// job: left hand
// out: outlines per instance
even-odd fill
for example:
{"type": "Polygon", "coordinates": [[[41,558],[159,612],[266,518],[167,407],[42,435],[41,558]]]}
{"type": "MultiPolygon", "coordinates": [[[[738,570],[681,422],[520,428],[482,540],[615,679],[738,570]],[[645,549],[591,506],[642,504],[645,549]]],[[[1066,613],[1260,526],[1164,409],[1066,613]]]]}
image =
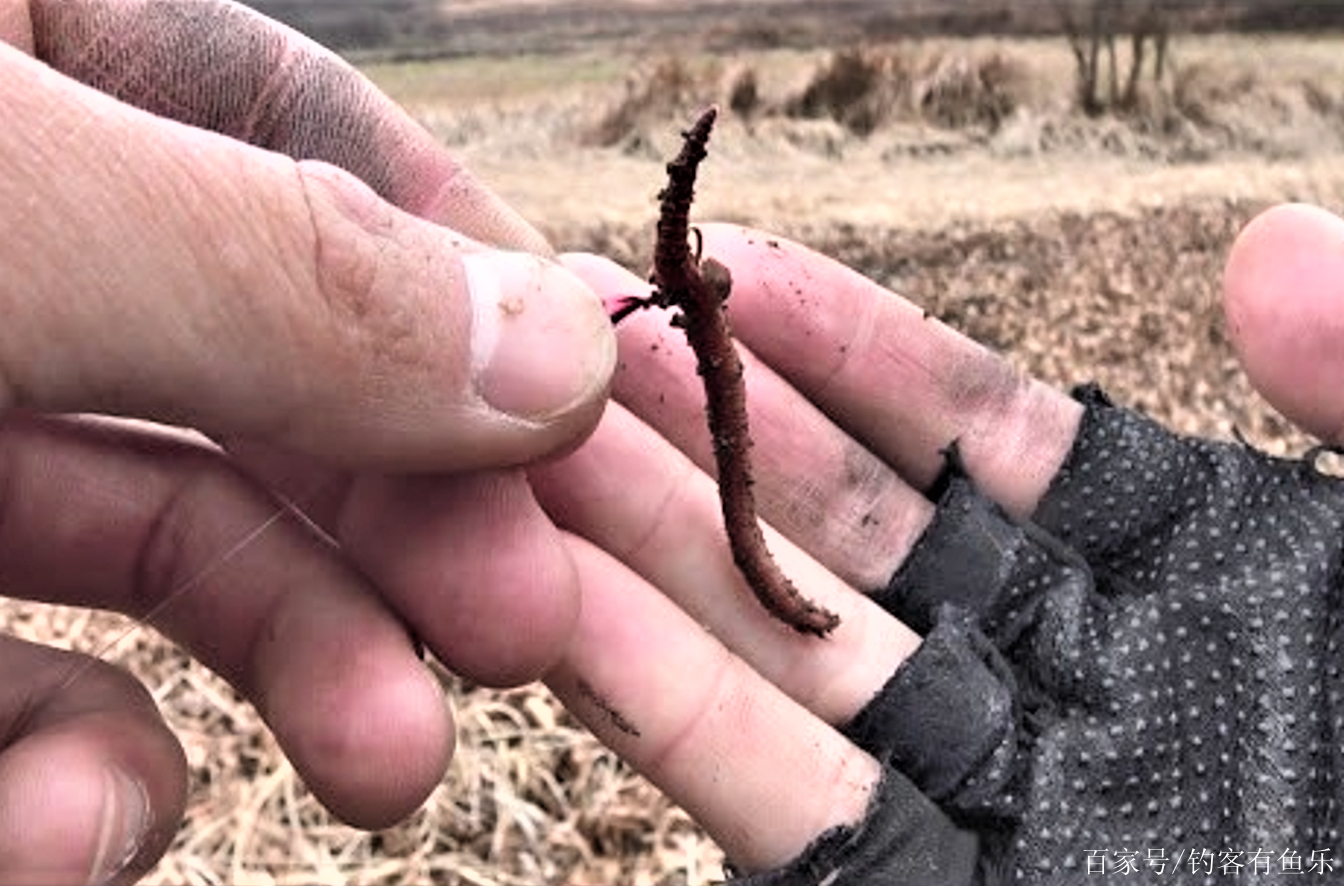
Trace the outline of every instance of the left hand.
{"type": "MultiPolygon", "coordinates": [[[[1004,361],[849,270],[798,246],[734,227],[708,226],[703,251],[732,268],[735,284],[729,303],[735,333],[746,350],[758,495],[776,556],[803,593],[841,615],[841,626],[824,642],[797,634],[770,618],[746,591],[726,550],[692,356],[663,316],[636,316],[621,326],[622,361],[609,414],[591,441],[566,460],[531,472],[540,500],[570,532],[585,591],[577,642],[548,682],[599,736],[685,807],[717,840],[740,871],[770,871],[792,863],[825,831],[858,827],[873,811],[878,790],[909,841],[890,858],[840,859],[924,882],[954,882],[945,864],[976,877],[976,839],[909,784],[928,773],[883,774],[890,765],[841,733],[918,650],[923,639],[867,596],[886,588],[936,516],[923,492],[945,468],[944,449],[955,439],[967,473],[985,495],[1019,520],[1033,514],[1072,451],[1084,410],[1072,397],[1015,374],[1004,361]]],[[[1339,335],[1328,323],[1344,294],[1344,222],[1318,210],[1290,207],[1269,213],[1242,233],[1229,263],[1225,289],[1232,334],[1253,379],[1288,415],[1328,439],[1339,439],[1344,404],[1335,385],[1319,383],[1286,404],[1278,392],[1299,390],[1303,378],[1344,378],[1339,335]]],[[[640,294],[640,281],[599,260],[576,256],[569,261],[603,295],[640,294]]],[[[958,711],[983,710],[954,683],[918,719],[927,725],[955,723],[958,711]]],[[[767,882],[813,883],[804,870],[767,882]]],[[[1200,788],[1177,779],[1172,796],[1200,788]]],[[[1045,877],[1078,875],[1062,868],[1039,872],[1045,877]]],[[[958,756],[956,741],[931,751],[958,756]]]]}
{"type": "MultiPolygon", "coordinates": [[[[547,682],[596,733],[688,810],[742,870],[768,869],[790,860],[828,827],[862,819],[882,768],[874,758],[835,730],[863,707],[922,640],[866,596],[886,584],[929,524],[935,507],[922,493],[944,469],[943,449],[956,439],[969,470],[1017,513],[1028,513],[1066,455],[1082,410],[1064,393],[1022,378],[997,356],[836,262],[770,235],[732,226],[706,225],[702,252],[729,266],[735,282],[728,303],[733,332],[744,351],[757,497],[773,554],[801,592],[841,617],[840,626],[823,641],[800,635],[771,618],[746,589],[727,550],[694,356],[660,311],[637,312],[619,326],[621,357],[607,414],[595,433],[573,456],[529,472],[540,502],[570,532],[584,590],[579,632],[564,665],[547,682]],[[607,706],[639,729],[636,737],[613,726],[607,706]]],[[[602,295],[643,294],[648,285],[599,258],[571,255],[565,261],[602,295]]]]}

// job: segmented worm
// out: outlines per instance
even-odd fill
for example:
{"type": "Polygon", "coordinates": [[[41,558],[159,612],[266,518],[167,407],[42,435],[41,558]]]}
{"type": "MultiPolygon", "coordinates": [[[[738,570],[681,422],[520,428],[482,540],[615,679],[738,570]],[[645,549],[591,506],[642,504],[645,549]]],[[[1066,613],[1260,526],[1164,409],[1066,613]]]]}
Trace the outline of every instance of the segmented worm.
{"type": "MultiPolygon", "coordinates": [[[[768,549],[755,507],[743,366],[734,346],[725,306],[733,284],[728,269],[715,259],[691,256],[689,214],[694,198],[694,185],[699,164],[707,155],[707,142],[718,112],[711,106],[683,136],[684,142],[679,154],[667,165],[668,185],[659,194],[660,207],[652,279],[657,291],[635,307],[673,307],[681,310],[672,323],[683,330],[696,358],[706,397],[706,413],[716,461],[721,509],[734,561],[759,601],[770,613],[802,633],[823,637],[839,625],[839,617],[801,594],[781,570],[768,549]]],[[[634,309],[626,304],[614,320],[634,309]]]]}

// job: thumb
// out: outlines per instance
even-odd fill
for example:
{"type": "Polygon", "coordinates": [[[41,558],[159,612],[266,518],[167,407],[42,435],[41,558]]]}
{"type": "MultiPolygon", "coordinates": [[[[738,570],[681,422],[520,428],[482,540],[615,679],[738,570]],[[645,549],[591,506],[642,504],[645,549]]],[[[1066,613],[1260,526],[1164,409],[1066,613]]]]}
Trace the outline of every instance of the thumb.
{"type": "Polygon", "coordinates": [[[300,162],[148,114],[65,78],[7,46],[0,45],[0,78],[8,84],[0,103],[9,119],[0,134],[0,201],[11,209],[0,220],[0,408],[111,412],[185,424],[222,436],[246,436],[337,462],[396,470],[454,469],[523,462],[569,444],[596,422],[615,361],[615,340],[600,302],[576,277],[552,262],[522,253],[498,252],[396,209],[351,175],[319,162],[300,162]]]}
{"type": "Polygon", "coordinates": [[[1344,379],[1344,220],[1322,209],[1300,204],[1288,204],[1263,212],[1242,231],[1232,249],[1224,274],[1224,304],[1230,338],[1253,385],[1275,408],[1301,428],[1329,443],[1344,442],[1344,396],[1339,385],[1344,379]]]}
{"type": "Polygon", "coordinates": [[[182,750],[159,715],[152,697],[132,677],[102,662],[0,636],[0,662],[7,679],[0,691],[0,879],[5,884],[133,883],[166,851],[182,818],[187,772],[182,750]]]}

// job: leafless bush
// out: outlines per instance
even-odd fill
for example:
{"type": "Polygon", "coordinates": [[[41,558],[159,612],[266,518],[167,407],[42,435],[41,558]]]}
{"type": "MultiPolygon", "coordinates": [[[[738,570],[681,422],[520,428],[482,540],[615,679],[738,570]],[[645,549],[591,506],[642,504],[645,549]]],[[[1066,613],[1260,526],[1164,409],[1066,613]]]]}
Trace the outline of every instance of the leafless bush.
{"type": "Polygon", "coordinates": [[[1018,107],[1029,88],[1029,73],[1021,62],[1000,52],[995,52],[981,57],[949,54],[936,58],[912,84],[913,102],[923,119],[947,128],[983,127],[993,131],[1018,107]]]}
{"type": "Polygon", "coordinates": [[[812,118],[829,117],[859,135],[868,135],[890,117],[908,87],[909,73],[907,56],[896,52],[857,48],[838,50],[821,66],[801,93],[785,105],[785,112],[790,116],[812,118]]]}
{"type": "Polygon", "coordinates": [[[715,100],[719,77],[717,71],[696,71],[681,57],[673,56],[659,59],[651,65],[637,70],[626,78],[623,97],[609,108],[581,137],[582,143],[602,147],[617,145],[651,125],[665,127],[668,121],[683,116],[689,108],[706,106],[715,100]]]}
{"type": "Polygon", "coordinates": [[[1172,91],[1173,108],[1184,118],[1200,126],[1211,126],[1216,124],[1220,115],[1219,109],[1240,97],[1250,96],[1257,89],[1259,78],[1252,70],[1230,71],[1224,66],[1215,66],[1207,63],[1185,66],[1174,79],[1172,91]]]}
{"type": "Polygon", "coordinates": [[[621,145],[631,152],[649,148],[652,134],[666,134],[677,121],[688,120],[709,105],[718,104],[744,121],[771,111],[771,104],[765,97],[755,69],[748,64],[724,65],[715,61],[693,64],[678,56],[668,56],[639,67],[626,77],[622,94],[579,133],[579,142],[588,146],[607,147],[621,145]]]}
{"type": "Polygon", "coordinates": [[[1030,89],[1030,76],[1025,64],[999,51],[987,53],[937,51],[927,52],[911,45],[885,49],[849,49],[836,52],[822,65],[801,93],[786,104],[785,110],[790,116],[834,119],[858,135],[868,135],[892,119],[921,120],[951,129],[978,126],[993,130],[1017,108],[1030,89]]]}
{"type": "Polygon", "coordinates": [[[728,90],[728,107],[735,114],[744,118],[749,118],[761,109],[763,100],[755,71],[750,68],[744,68],[733,77],[728,90]]]}
{"type": "Polygon", "coordinates": [[[1159,85],[1164,82],[1168,66],[1169,44],[1174,15],[1170,0],[1054,0],[1060,23],[1076,62],[1076,94],[1079,107],[1091,117],[1106,113],[1128,113],[1137,109],[1141,101],[1141,83],[1151,57],[1152,83],[1159,85]],[[1116,47],[1117,39],[1127,36],[1129,44],[1129,66],[1122,80],[1116,47]],[[1107,69],[1102,69],[1103,51],[1107,69]]]}

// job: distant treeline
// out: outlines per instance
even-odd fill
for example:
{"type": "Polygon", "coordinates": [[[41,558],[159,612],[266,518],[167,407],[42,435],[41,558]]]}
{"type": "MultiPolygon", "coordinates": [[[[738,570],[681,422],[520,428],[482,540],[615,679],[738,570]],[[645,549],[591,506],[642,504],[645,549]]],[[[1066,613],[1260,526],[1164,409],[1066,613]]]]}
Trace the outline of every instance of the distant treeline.
{"type": "MultiPolygon", "coordinates": [[[[1334,30],[1344,29],[1344,0],[1208,0],[1151,0],[1151,5],[1163,11],[1169,19],[1173,32],[1272,32],[1334,30]]],[[[907,30],[913,25],[921,33],[938,33],[965,36],[988,34],[1052,35],[1061,33],[1060,3],[1050,0],[1028,0],[1024,2],[932,2],[926,0],[891,4],[891,15],[873,20],[877,27],[888,23],[894,30],[907,30]]],[[[1113,5],[1132,9],[1143,4],[1134,0],[1091,0],[1101,6],[1113,5]]],[[[1068,3],[1076,9],[1088,4],[1073,0],[1068,3]]]]}
{"type": "MultiPolygon", "coordinates": [[[[455,4],[450,0],[250,0],[250,5],[339,51],[375,51],[390,55],[422,56],[561,51],[599,39],[644,45],[695,37],[708,50],[747,46],[840,45],[863,39],[944,35],[1046,35],[1061,32],[1061,22],[1055,0],[832,0],[825,4],[752,0],[707,6],[694,0],[663,4],[629,4],[590,2],[530,3],[511,8],[507,3],[455,4]]],[[[1344,0],[1170,0],[1169,7],[1173,31],[1311,31],[1344,29],[1344,0]]]]}
{"type": "Polygon", "coordinates": [[[420,0],[371,0],[367,2],[344,2],[340,0],[243,0],[250,6],[306,34],[321,43],[336,50],[369,49],[401,45],[434,39],[441,26],[438,5],[420,0]]]}

